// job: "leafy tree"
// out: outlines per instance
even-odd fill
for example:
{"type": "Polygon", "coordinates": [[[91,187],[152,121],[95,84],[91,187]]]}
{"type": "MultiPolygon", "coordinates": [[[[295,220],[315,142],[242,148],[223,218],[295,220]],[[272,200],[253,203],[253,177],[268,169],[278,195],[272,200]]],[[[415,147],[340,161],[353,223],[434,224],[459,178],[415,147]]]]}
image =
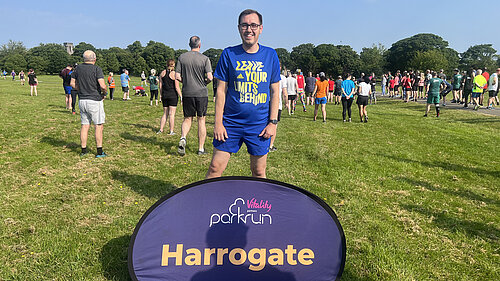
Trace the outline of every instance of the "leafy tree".
{"type": "Polygon", "coordinates": [[[111,72],[118,73],[120,72],[120,64],[117,58],[116,54],[109,52],[105,52],[103,55],[103,59],[105,60],[107,68],[107,72],[111,72]]]}
{"type": "Polygon", "coordinates": [[[131,70],[134,66],[134,58],[132,54],[128,51],[126,51],[122,50],[116,54],[117,59],[119,63],[120,73],[122,69],[126,69],[131,70]]]}
{"type": "Polygon", "coordinates": [[[447,69],[449,67],[447,59],[443,53],[437,50],[430,50],[426,51],[417,51],[413,58],[410,61],[408,65],[416,70],[425,71],[428,69],[431,70],[447,69]]]}
{"type": "Polygon", "coordinates": [[[483,69],[486,67],[491,70],[493,70],[496,64],[495,59],[496,50],[492,46],[492,44],[480,44],[482,45],[477,45],[469,47],[468,50],[462,53],[460,63],[462,67],[467,69],[470,68],[479,68],[483,69]]]}
{"type": "Polygon", "coordinates": [[[411,37],[400,40],[392,45],[387,54],[387,60],[389,69],[394,70],[404,70],[409,68],[409,60],[415,56],[417,52],[425,52],[431,50],[436,50],[442,53],[449,62],[447,66],[454,65],[458,60],[458,53],[452,49],[448,47],[448,42],[444,40],[439,36],[432,34],[418,34],[411,37]]]}
{"type": "Polygon", "coordinates": [[[44,71],[48,68],[49,62],[49,61],[43,57],[38,56],[34,55],[28,54],[27,59],[27,69],[33,68],[36,72],[46,72],[44,71]]]}
{"type": "MultiPolygon", "coordinates": [[[[6,61],[10,59],[11,66],[14,61],[9,57],[16,55],[21,55],[22,57],[26,56],[27,50],[23,43],[19,41],[17,41],[9,40],[9,42],[5,44],[3,44],[0,48],[0,65],[4,68],[9,68],[6,64],[5,66],[6,61]]],[[[18,59],[14,60],[18,62],[18,59]]]]}
{"type": "MultiPolygon", "coordinates": [[[[35,57],[40,57],[44,59],[47,63],[46,65],[40,63],[38,66],[43,68],[38,68],[37,71],[41,72],[45,72],[51,74],[55,74],[60,72],[70,61],[70,57],[63,46],[60,44],[51,43],[47,44],[42,44],[29,50],[28,54],[31,59],[35,57]]],[[[28,64],[30,64],[30,60],[28,60],[28,64]]],[[[39,60],[36,62],[40,62],[39,60]]]]}
{"type": "Polygon", "coordinates": [[[23,55],[19,54],[15,54],[8,56],[3,64],[4,68],[5,69],[10,70],[14,69],[17,73],[21,70],[26,70],[27,64],[27,62],[23,55]]]}
{"type": "Polygon", "coordinates": [[[79,42],[74,48],[74,53],[71,55],[75,58],[79,59],[79,61],[83,61],[82,56],[83,58],[83,53],[87,50],[91,50],[95,52],[96,52],[96,48],[91,44],[84,42],[79,42]]]}
{"type": "Polygon", "coordinates": [[[216,68],[216,67],[223,50],[221,49],[209,48],[211,49],[206,50],[203,54],[208,57],[211,63],[212,69],[214,72],[216,68]]]}
{"type": "MultiPolygon", "coordinates": [[[[141,43],[140,41],[136,41],[129,45],[128,45],[126,50],[130,51],[133,55],[137,54],[141,54],[144,48],[141,43]]],[[[150,43],[153,42],[155,41],[150,41],[150,43]]]]}
{"type": "Polygon", "coordinates": [[[149,69],[147,64],[144,58],[137,54],[133,56],[133,63],[131,68],[130,69],[130,73],[133,75],[140,75],[142,71],[145,71],[147,73],[148,73],[150,69],[149,69]]]}
{"type": "Polygon", "coordinates": [[[301,67],[304,73],[311,72],[316,73],[319,67],[319,63],[317,59],[314,55],[315,46],[310,43],[302,44],[298,46],[292,48],[292,52],[290,53],[290,57],[293,64],[292,66],[288,66],[292,69],[294,69],[297,67],[301,67]]]}
{"type": "Polygon", "coordinates": [[[334,63],[339,61],[339,57],[338,50],[333,44],[322,44],[315,47],[313,53],[319,64],[319,71],[325,72],[328,75],[333,75],[338,74],[338,70],[334,63]]]}
{"type": "Polygon", "coordinates": [[[286,67],[287,69],[291,69],[292,63],[290,56],[290,54],[287,49],[281,48],[277,48],[274,50],[276,50],[278,57],[282,66],[282,67],[286,67]]]}
{"type": "Polygon", "coordinates": [[[375,73],[377,77],[383,75],[385,60],[384,62],[384,57],[386,50],[384,46],[380,44],[378,46],[373,44],[371,48],[363,48],[360,54],[361,66],[361,71],[365,73],[375,73]]]}
{"type": "Polygon", "coordinates": [[[161,42],[149,41],[147,45],[144,49],[142,53],[142,57],[143,57],[147,66],[146,67],[148,70],[153,68],[157,70],[165,69],[166,61],[169,59],[174,57],[174,50],[161,42]]]}
{"type": "Polygon", "coordinates": [[[344,45],[337,45],[338,59],[332,62],[335,67],[334,73],[338,74],[355,73],[359,73],[361,66],[361,61],[359,56],[356,51],[353,50],[350,46],[344,45]]]}

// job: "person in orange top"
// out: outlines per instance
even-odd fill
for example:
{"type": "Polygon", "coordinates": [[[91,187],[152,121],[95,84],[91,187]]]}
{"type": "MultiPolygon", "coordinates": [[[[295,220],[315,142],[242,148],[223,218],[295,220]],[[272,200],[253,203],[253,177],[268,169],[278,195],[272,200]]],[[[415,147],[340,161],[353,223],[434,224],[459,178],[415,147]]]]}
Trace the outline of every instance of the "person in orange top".
{"type": "Polygon", "coordinates": [[[325,73],[321,72],[319,75],[320,80],[316,81],[315,88],[313,94],[313,96],[315,99],[314,122],[315,120],[316,122],[319,105],[321,104],[322,115],[323,117],[323,122],[326,122],[326,106],[327,100],[326,96],[329,89],[329,83],[327,79],[326,78],[325,73]]]}
{"type": "Polygon", "coordinates": [[[108,83],[109,93],[110,100],[113,100],[113,95],[115,88],[115,81],[113,77],[113,72],[109,72],[109,75],[107,79],[108,83]]]}

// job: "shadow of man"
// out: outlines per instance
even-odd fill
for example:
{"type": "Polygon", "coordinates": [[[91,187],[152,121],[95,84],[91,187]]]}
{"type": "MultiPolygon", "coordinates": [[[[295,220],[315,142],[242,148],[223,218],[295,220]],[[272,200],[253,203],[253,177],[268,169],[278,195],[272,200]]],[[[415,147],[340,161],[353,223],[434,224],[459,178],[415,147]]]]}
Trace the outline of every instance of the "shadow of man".
{"type": "MultiPolygon", "coordinates": [[[[296,279],[292,273],[280,271],[275,268],[268,265],[259,271],[253,271],[248,268],[248,260],[242,265],[237,266],[230,263],[227,256],[224,256],[224,261],[222,265],[217,265],[215,260],[210,263],[216,265],[209,270],[197,273],[191,278],[191,281],[235,281],[233,280],[244,281],[256,280],[263,281],[295,281],[296,279]]],[[[232,249],[239,248],[244,249],[247,243],[247,237],[248,227],[242,224],[217,224],[211,227],[206,235],[206,241],[208,248],[228,248],[230,252],[232,249]]],[[[258,257],[265,263],[267,263],[266,257],[258,257]]]]}

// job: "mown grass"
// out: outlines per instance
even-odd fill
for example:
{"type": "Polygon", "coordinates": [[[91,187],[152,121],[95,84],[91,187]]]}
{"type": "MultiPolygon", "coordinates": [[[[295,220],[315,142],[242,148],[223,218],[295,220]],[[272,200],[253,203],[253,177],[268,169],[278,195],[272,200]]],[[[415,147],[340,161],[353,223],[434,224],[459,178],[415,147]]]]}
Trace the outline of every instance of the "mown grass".
{"type": "MultiPolygon", "coordinates": [[[[341,107],[328,104],[328,123],[312,122],[312,106],[306,113],[300,112],[290,117],[285,113],[278,129],[277,151],[269,155],[268,177],[302,187],[325,199],[336,212],[343,226],[347,240],[347,261],[343,280],[500,280],[500,159],[498,151],[500,143],[500,118],[467,111],[444,110],[441,118],[422,118],[423,104],[406,104],[392,100],[381,100],[377,105],[369,106],[370,123],[357,123],[357,109],[353,108],[353,123],[341,123],[341,107]]],[[[60,78],[52,76],[40,76],[39,97],[29,97],[29,88],[7,80],[0,80],[0,251],[0,280],[128,280],[126,260],[130,236],[141,215],[159,198],[178,187],[203,179],[211,156],[196,156],[196,124],[188,137],[187,156],[181,157],[176,154],[178,136],[156,135],[162,108],[149,106],[149,97],[136,97],[130,102],[105,100],[106,118],[104,148],[109,158],[79,157],[79,115],[71,115],[64,107],[64,99],[60,78]]],[[[250,175],[247,154],[244,148],[231,159],[226,175],[250,175]]],[[[212,152],[213,105],[209,102],[207,150],[212,152]]],[[[177,112],[176,133],[180,133],[181,111],[177,112]]],[[[95,154],[92,129],[88,148],[95,154]]],[[[132,84],[137,85],[140,81],[135,77],[132,84]]]]}

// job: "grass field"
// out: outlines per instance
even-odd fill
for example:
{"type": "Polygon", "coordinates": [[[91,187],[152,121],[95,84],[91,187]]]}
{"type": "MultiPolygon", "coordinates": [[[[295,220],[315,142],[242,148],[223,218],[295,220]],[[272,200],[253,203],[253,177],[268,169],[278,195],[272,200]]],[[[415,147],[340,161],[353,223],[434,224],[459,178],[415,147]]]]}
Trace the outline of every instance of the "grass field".
{"type": "MultiPolygon", "coordinates": [[[[277,150],[269,155],[267,174],[269,178],[286,182],[306,189],[323,198],[335,211],[345,231],[347,242],[347,259],[343,280],[500,280],[500,117],[488,116],[469,111],[443,110],[441,118],[422,118],[424,105],[382,99],[378,104],[368,107],[370,122],[366,124],[357,122],[358,109],[353,107],[353,123],[341,123],[341,107],[328,104],[328,123],[312,122],[312,106],[306,113],[300,112],[290,117],[285,113],[278,129],[277,150]]],[[[177,145],[180,132],[181,110],[177,112],[176,136],[157,135],[162,107],[150,107],[148,97],[133,97],[131,102],[105,100],[106,122],[104,133],[104,150],[110,156],[101,160],[90,156],[80,158],[79,135],[80,117],[65,110],[62,83],[56,76],[40,76],[39,97],[29,97],[29,87],[7,80],[0,80],[0,280],[128,280],[127,249],[131,234],[141,215],[157,200],[174,189],[204,178],[211,155],[197,156],[196,124],[188,137],[187,156],[177,156],[177,145]]],[[[243,148],[231,160],[225,175],[250,175],[247,151],[243,148]]],[[[207,150],[212,152],[213,102],[209,102],[207,150]]],[[[96,151],[91,129],[88,147],[93,155],[96,151]]],[[[133,78],[132,85],[139,85],[139,78],[133,78]]],[[[116,97],[120,98],[121,91],[117,89],[116,97]]]]}

